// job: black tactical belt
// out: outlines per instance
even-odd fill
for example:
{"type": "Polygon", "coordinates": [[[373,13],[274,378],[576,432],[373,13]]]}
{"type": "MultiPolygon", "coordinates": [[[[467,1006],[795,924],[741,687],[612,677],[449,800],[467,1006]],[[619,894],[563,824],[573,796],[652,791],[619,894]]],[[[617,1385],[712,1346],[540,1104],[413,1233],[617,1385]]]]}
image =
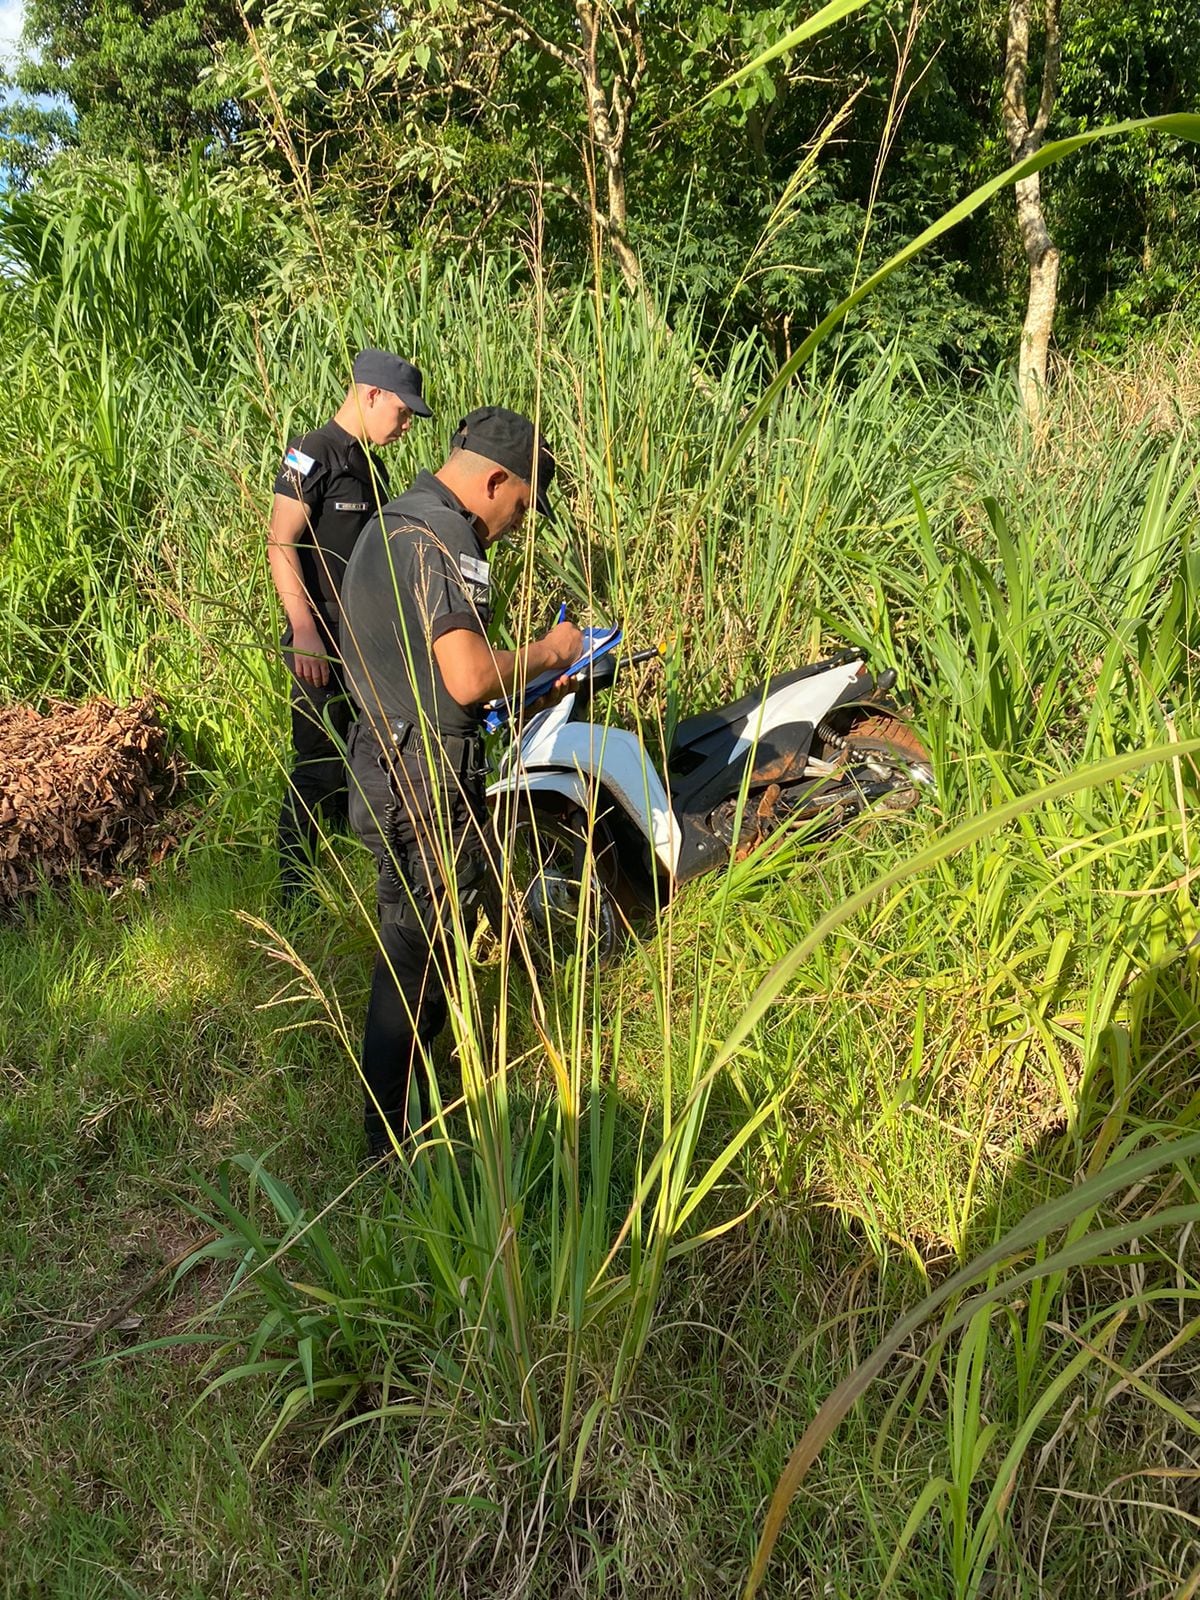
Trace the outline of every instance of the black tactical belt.
{"type": "MultiPolygon", "coordinates": [[[[469,735],[443,735],[439,737],[430,729],[429,737],[431,753],[443,755],[449,768],[460,776],[483,773],[486,762],[483,732],[469,735]]],[[[388,771],[390,760],[397,754],[425,755],[425,745],[416,726],[410,721],[400,718],[387,718],[385,724],[388,745],[381,745],[377,760],[382,771],[388,771]]],[[[373,727],[371,731],[377,739],[378,735],[373,727]]]]}
{"type": "Polygon", "coordinates": [[[414,742],[417,730],[414,724],[405,719],[399,718],[388,718],[385,724],[389,743],[393,751],[397,753],[403,753],[410,743],[414,742]]]}

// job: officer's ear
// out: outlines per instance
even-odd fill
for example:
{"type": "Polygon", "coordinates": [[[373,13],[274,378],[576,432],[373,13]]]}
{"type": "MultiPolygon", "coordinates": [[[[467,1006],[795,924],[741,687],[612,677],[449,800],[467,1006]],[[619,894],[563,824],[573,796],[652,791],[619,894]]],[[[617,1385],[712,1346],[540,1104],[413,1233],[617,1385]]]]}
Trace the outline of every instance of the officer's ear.
{"type": "Polygon", "coordinates": [[[486,482],[486,492],[489,500],[494,500],[499,489],[509,480],[510,474],[504,469],[496,466],[488,475],[486,482]]]}

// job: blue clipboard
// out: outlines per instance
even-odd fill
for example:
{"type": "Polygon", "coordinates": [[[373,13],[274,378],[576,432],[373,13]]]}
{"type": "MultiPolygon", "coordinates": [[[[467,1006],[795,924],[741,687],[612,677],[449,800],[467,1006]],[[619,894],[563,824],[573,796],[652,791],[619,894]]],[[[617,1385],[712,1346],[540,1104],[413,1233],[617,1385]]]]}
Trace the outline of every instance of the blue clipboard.
{"type": "MultiPolygon", "coordinates": [[[[581,675],[595,662],[603,658],[619,645],[623,636],[623,625],[605,628],[590,627],[582,630],[582,650],[575,662],[567,668],[542,674],[525,685],[520,708],[524,709],[549,691],[560,678],[581,675]]],[[[492,734],[505,726],[510,719],[515,703],[511,696],[485,704],[483,730],[492,734]]]]}

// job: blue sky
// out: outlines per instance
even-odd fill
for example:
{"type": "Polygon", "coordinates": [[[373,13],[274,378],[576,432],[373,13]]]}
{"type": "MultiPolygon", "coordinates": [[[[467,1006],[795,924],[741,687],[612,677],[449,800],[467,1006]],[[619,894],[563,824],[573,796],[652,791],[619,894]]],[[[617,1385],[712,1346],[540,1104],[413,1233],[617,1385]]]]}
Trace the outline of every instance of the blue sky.
{"type": "MultiPolygon", "coordinates": [[[[25,0],[0,0],[0,73],[10,70],[15,64],[17,43],[22,27],[25,0]]],[[[43,108],[49,108],[58,105],[70,110],[68,101],[47,96],[37,96],[34,103],[43,108]]],[[[15,97],[14,90],[0,90],[0,105],[15,97]]]]}
{"type": "Polygon", "coordinates": [[[21,30],[24,5],[24,0],[0,0],[0,71],[12,65],[16,43],[21,30]]]}

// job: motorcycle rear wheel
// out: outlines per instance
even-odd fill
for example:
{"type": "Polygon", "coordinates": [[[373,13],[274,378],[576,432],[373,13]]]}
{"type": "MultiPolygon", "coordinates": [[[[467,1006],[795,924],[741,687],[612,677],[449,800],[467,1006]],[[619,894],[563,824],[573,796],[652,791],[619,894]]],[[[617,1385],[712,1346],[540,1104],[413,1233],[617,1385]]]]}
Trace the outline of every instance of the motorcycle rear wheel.
{"type": "Polygon", "coordinates": [[[895,756],[909,762],[929,764],[929,756],[910,723],[893,712],[885,710],[864,717],[854,723],[845,737],[847,744],[862,752],[877,751],[882,754],[895,756]]]}
{"type": "Polygon", "coordinates": [[[932,788],[934,780],[929,755],[909,722],[886,708],[856,721],[845,736],[843,755],[848,762],[858,762],[909,776],[910,782],[898,782],[894,792],[883,801],[888,810],[905,810],[917,805],[922,787],[932,788]]]}

